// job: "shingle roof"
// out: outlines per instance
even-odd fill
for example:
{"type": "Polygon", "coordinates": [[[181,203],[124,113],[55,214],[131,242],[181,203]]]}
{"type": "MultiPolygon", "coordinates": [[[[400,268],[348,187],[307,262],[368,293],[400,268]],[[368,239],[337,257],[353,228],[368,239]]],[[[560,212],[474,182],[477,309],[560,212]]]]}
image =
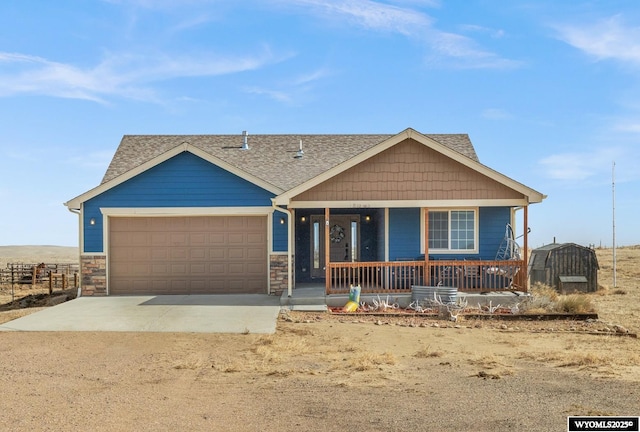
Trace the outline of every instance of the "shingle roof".
{"type": "MultiPolygon", "coordinates": [[[[124,136],[102,180],[103,184],[151,160],[176,147],[187,143],[265,182],[285,191],[299,185],[396,135],[248,135],[249,150],[242,150],[243,136],[239,135],[128,135],[124,136]],[[295,158],[301,139],[303,143],[304,158],[295,158]]],[[[431,134],[425,136],[478,162],[478,157],[467,134],[431,134]]]]}

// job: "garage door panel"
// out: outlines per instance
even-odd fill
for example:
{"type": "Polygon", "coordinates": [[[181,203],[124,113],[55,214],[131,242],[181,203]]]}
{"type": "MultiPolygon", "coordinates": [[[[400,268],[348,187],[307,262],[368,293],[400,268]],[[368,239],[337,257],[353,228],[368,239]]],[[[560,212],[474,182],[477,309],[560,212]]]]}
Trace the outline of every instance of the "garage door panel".
{"type": "Polygon", "coordinates": [[[165,218],[165,219],[168,223],[167,230],[173,232],[185,231],[188,226],[188,223],[187,218],[177,217],[175,218],[165,218]]]}
{"type": "Polygon", "coordinates": [[[156,232],[152,232],[150,235],[150,242],[151,246],[160,247],[164,247],[168,245],[169,245],[169,235],[166,233],[162,232],[160,233],[156,232]]]}
{"type": "Polygon", "coordinates": [[[209,236],[209,241],[210,245],[223,247],[227,242],[225,233],[211,233],[209,236]]]}
{"type": "Polygon", "coordinates": [[[207,267],[206,263],[191,263],[189,267],[189,273],[193,279],[193,277],[194,277],[206,275],[208,274],[207,267]]]}
{"type": "Polygon", "coordinates": [[[142,262],[131,263],[130,269],[131,273],[138,275],[146,276],[148,277],[152,276],[151,266],[148,264],[150,263],[142,262]]]}
{"type": "Polygon", "coordinates": [[[145,232],[133,232],[129,234],[129,243],[133,246],[147,246],[148,244],[148,234],[145,232]]]}
{"type": "Polygon", "coordinates": [[[253,260],[262,260],[266,259],[266,250],[265,250],[261,248],[260,249],[256,248],[248,248],[246,251],[247,254],[247,258],[253,260]]]}
{"type": "Polygon", "coordinates": [[[203,232],[197,232],[193,233],[189,233],[189,243],[192,247],[195,246],[199,245],[201,246],[207,244],[208,240],[208,238],[207,233],[203,232]]]}
{"type": "Polygon", "coordinates": [[[206,260],[207,258],[207,251],[205,248],[199,247],[193,247],[188,250],[190,260],[206,260]]]}
{"type": "Polygon", "coordinates": [[[151,250],[151,258],[153,262],[165,261],[169,259],[169,253],[170,249],[158,247],[153,247],[151,250]]]}
{"type": "Polygon", "coordinates": [[[170,253],[170,258],[172,261],[177,260],[186,260],[189,256],[189,250],[188,248],[181,245],[182,246],[176,247],[172,247],[169,249],[170,253]]]}
{"type": "Polygon", "coordinates": [[[246,250],[242,248],[236,248],[229,248],[228,251],[228,258],[231,260],[240,260],[244,259],[246,254],[245,255],[246,250]]]}
{"type": "Polygon", "coordinates": [[[214,248],[216,249],[209,249],[209,256],[210,260],[215,261],[225,260],[227,256],[227,252],[226,249],[218,248],[214,248]]]}
{"type": "Polygon", "coordinates": [[[262,275],[264,272],[264,264],[262,263],[248,263],[245,268],[246,273],[255,277],[258,276],[262,275]]]}
{"type": "Polygon", "coordinates": [[[206,231],[208,223],[207,222],[207,218],[205,217],[192,217],[187,221],[190,229],[190,231],[197,230],[206,231]]]}
{"type": "Polygon", "coordinates": [[[247,223],[247,219],[245,218],[228,218],[227,223],[227,228],[230,230],[243,230],[248,225],[247,223]]]}
{"type": "Polygon", "coordinates": [[[267,282],[267,218],[263,216],[215,216],[211,217],[156,217],[110,218],[109,253],[109,289],[111,294],[176,294],[239,293],[265,293],[267,282]]]}
{"type": "Polygon", "coordinates": [[[249,244],[262,244],[266,243],[265,239],[265,235],[261,233],[247,233],[246,243],[249,244]]]}
{"type": "Polygon", "coordinates": [[[228,266],[228,274],[235,276],[244,274],[246,265],[243,263],[229,263],[228,266]]]}
{"type": "Polygon", "coordinates": [[[187,270],[188,266],[187,263],[172,263],[170,267],[170,270],[172,277],[186,278],[188,274],[187,270]]]}
{"type": "Polygon", "coordinates": [[[130,260],[137,261],[149,261],[151,258],[153,253],[153,249],[137,247],[131,249],[127,255],[130,260]]]}
{"type": "Polygon", "coordinates": [[[245,233],[229,233],[228,236],[228,244],[231,245],[244,245],[246,242],[246,238],[245,233]]]}
{"type": "Polygon", "coordinates": [[[152,272],[152,274],[156,277],[160,276],[165,277],[171,274],[169,266],[169,264],[165,262],[155,262],[151,264],[152,272]]]}
{"type": "Polygon", "coordinates": [[[170,236],[170,245],[173,246],[184,246],[188,244],[188,241],[189,237],[187,233],[172,232],[170,236]]]}

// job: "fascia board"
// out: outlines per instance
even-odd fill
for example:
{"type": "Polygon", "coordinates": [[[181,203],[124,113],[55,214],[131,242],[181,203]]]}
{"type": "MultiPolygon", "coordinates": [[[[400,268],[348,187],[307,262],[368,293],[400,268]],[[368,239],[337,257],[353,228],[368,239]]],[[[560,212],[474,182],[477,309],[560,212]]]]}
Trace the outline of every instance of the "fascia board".
{"type": "Polygon", "coordinates": [[[273,209],[270,205],[263,207],[166,207],[124,208],[108,207],[100,208],[101,213],[105,216],[120,217],[141,217],[164,216],[232,216],[267,215],[272,213],[273,209]]]}
{"type": "Polygon", "coordinates": [[[140,174],[185,151],[189,152],[215,165],[256,185],[266,190],[275,194],[283,193],[282,190],[255,177],[221,160],[198,148],[187,143],[184,143],[173,148],[111,180],[96,187],[68,201],[64,205],[72,209],[80,209],[80,204],[111,189],[140,174]]]}
{"type": "Polygon", "coordinates": [[[290,203],[290,208],[295,209],[322,208],[351,208],[355,209],[372,208],[449,208],[490,207],[518,207],[527,205],[527,199],[491,199],[469,200],[462,199],[458,200],[420,200],[360,201],[294,201],[290,203]]]}

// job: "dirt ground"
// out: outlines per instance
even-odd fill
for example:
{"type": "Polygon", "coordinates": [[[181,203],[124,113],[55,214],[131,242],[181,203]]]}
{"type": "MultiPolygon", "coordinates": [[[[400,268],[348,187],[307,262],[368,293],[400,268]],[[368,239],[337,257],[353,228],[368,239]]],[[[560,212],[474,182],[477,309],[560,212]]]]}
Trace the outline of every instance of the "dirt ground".
{"type": "MultiPolygon", "coordinates": [[[[567,415],[640,415],[640,341],[630,335],[640,332],[640,248],[618,249],[617,287],[612,286],[611,250],[598,250],[600,266],[599,281],[604,289],[590,295],[600,317],[595,321],[510,321],[462,319],[456,323],[436,319],[345,316],[293,312],[281,315],[274,335],[169,334],[141,333],[0,333],[0,384],[4,398],[0,399],[0,430],[112,430],[329,431],[566,431],[567,415]]],[[[16,310],[0,312],[1,323],[16,310]]]]}

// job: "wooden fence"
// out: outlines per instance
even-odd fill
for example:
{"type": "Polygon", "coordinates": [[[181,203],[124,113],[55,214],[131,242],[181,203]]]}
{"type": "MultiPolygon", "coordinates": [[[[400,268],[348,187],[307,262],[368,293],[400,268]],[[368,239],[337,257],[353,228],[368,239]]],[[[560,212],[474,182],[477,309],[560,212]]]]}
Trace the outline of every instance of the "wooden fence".
{"type": "Polygon", "coordinates": [[[29,263],[8,263],[5,269],[0,269],[0,284],[7,285],[31,285],[32,287],[38,284],[43,284],[48,282],[50,291],[60,283],[64,290],[72,281],[74,287],[78,287],[79,283],[79,264],[41,263],[37,264],[29,263]]]}

